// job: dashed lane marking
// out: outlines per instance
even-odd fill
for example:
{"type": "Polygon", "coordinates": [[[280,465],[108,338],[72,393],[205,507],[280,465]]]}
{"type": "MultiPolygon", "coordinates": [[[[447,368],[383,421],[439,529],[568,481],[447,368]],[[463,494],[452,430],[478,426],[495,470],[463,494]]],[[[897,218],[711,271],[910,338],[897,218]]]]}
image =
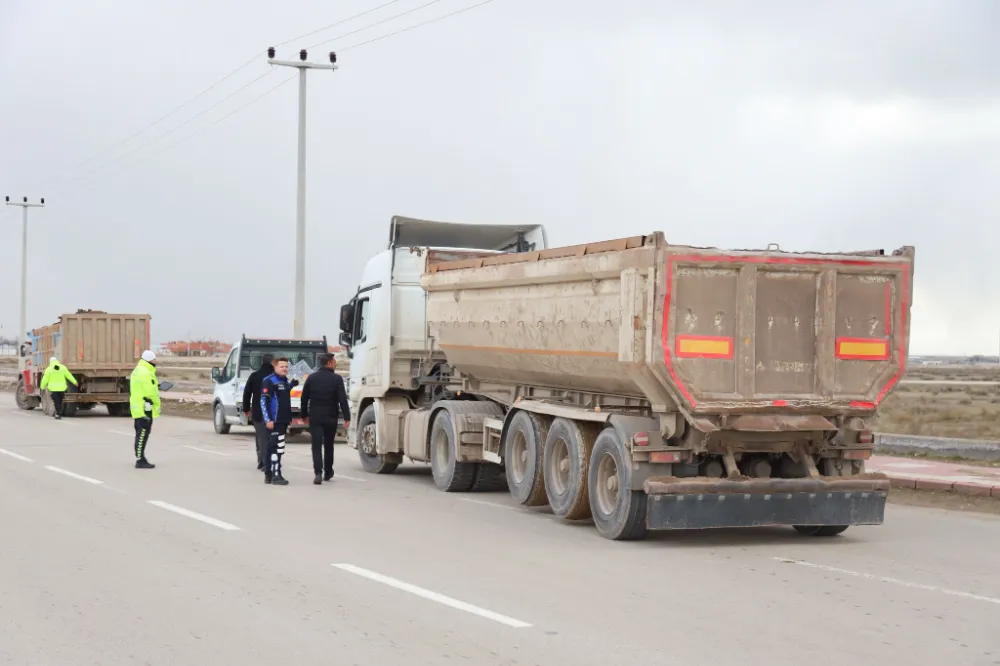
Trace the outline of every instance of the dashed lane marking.
{"type": "Polygon", "coordinates": [[[347,563],[338,563],[331,566],[339,569],[409,593],[431,601],[515,628],[529,628],[532,624],[491,611],[391,577],[347,563]]]}
{"type": "Polygon", "coordinates": [[[51,471],[82,481],[92,484],[97,485],[103,484],[103,481],[102,481],[78,474],[64,469],[49,465],[48,464],[45,468],[51,471]]]}
{"type": "Polygon", "coordinates": [[[150,504],[174,513],[208,524],[227,531],[239,531],[241,528],[230,523],[171,504],[160,500],[148,500],[150,504]]]}
{"type": "Polygon", "coordinates": [[[231,454],[197,447],[189,445],[183,445],[183,447],[188,449],[210,454],[215,455],[226,457],[231,457],[231,454]]]}
{"type": "Polygon", "coordinates": [[[890,584],[933,592],[978,601],[996,604],[1000,604],[1000,599],[991,597],[924,584],[907,581],[894,578],[850,570],[799,560],[776,557],[772,558],[780,563],[792,564],[809,568],[890,584]]]}
{"type": "Polygon", "coordinates": [[[21,461],[30,463],[34,462],[32,459],[22,455],[4,449],[0,449],[0,454],[8,456],[21,461]]]}

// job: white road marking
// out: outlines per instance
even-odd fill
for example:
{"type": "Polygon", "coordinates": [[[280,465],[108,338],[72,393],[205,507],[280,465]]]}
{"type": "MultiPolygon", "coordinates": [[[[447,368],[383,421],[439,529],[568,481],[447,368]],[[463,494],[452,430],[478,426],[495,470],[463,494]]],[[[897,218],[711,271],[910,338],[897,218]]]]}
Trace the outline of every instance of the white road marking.
{"type": "Polygon", "coordinates": [[[230,454],[201,448],[194,446],[188,445],[184,445],[182,447],[201,452],[220,456],[229,457],[232,455],[230,454]]]}
{"type": "Polygon", "coordinates": [[[46,469],[79,480],[96,485],[102,485],[104,482],[53,466],[47,464],[46,469]]]}
{"type": "Polygon", "coordinates": [[[411,584],[347,563],[338,563],[330,565],[342,570],[410,593],[428,600],[500,623],[515,628],[527,628],[533,626],[529,623],[515,619],[411,584]]]}
{"type": "Polygon", "coordinates": [[[515,509],[516,507],[509,505],[502,504],[498,503],[468,498],[463,498],[459,497],[458,500],[463,502],[480,505],[489,506],[494,508],[507,509],[515,509]]]}
{"type": "Polygon", "coordinates": [[[4,449],[0,449],[0,454],[4,455],[26,462],[35,462],[29,458],[19,454],[4,449]]]}
{"type": "Polygon", "coordinates": [[[134,437],[134,433],[111,429],[110,429],[106,431],[113,434],[114,434],[126,436],[130,437],[134,437]]]}
{"type": "Polygon", "coordinates": [[[148,500],[150,504],[158,507],[205,523],[228,531],[237,531],[241,529],[237,526],[227,522],[217,519],[165,502],[158,500],[148,500]]]}
{"type": "Polygon", "coordinates": [[[824,571],[846,575],[923,590],[979,601],[996,604],[1000,604],[1000,599],[930,585],[911,582],[898,579],[833,567],[799,560],[775,557],[776,561],[788,564],[792,564],[824,571]]]}

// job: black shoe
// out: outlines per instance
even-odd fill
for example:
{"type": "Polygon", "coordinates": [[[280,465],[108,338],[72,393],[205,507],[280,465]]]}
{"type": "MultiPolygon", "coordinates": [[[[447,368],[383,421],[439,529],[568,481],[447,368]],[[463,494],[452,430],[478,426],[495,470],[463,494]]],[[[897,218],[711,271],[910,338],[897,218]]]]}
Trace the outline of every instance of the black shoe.
{"type": "Polygon", "coordinates": [[[53,417],[57,420],[61,420],[61,415],[57,414],[53,417]]]}
{"type": "Polygon", "coordinates": [[[314,485],[319,485],[322,483],[323,479],[321,475],[317,474],[316,476],[315,474],[314,482],[313,480],[314,485]]]}
{"type": "Polygon", "coordinates": [[[324,479],[325,481],[329,481],[333,478],[334,474],[332,471],[324,475],[324,479]]]}
{"type": "Polygon", "coordinates": [[[155,465],[151,463],[147,460],[143,458],[136,461],[135,466],[136,469],[154,469],[155,465]]]}
{"type": "Polygon", "coordinates": [[[268,473],[265,473],[265,475],[264,480],[265,484],[271,484],[272,482],[272,475],[268,473]]]}
{"type": "Polygon", "coordinates": [[[258,462],[257,470],[259,471],[263,471],[264,469],[264,465],[262,462],[258,462]]]}
{"type": "Polygon", "coordinates": [[[271,482],[274,485],[280,485],[284,486],[290,483],[282,476],[279,474],[274,476],[271,482]]]}

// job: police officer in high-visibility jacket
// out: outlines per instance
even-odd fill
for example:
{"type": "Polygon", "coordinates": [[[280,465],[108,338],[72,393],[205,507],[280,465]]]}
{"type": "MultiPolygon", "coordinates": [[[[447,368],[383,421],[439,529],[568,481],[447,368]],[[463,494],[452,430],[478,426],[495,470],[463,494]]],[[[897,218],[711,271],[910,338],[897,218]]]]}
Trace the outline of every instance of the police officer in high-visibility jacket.
{"type": "Polygon", "coordinates": [[[68,389],[68,382],[78,387],[78,382],[65,366],[59,363],[57,357],[52,357],[48,366],[44,372],[40,384],[40,390],[48,390],[54,407],[54,418],[59,420],[62,416],[64,394],[68,389]]]}
{"type": "Polygon", "coordinates": [[[156,370],[156,356],[152,351],[146,350],[142,354],[139,362],[130,377],[130,409],[135,427],[135,435],[134,446],[136,461],[135,465],[136,469],[151,469],[156,466],[147,460],[145,454],[153,420],[159,417],[161,406],[156,370]]]}

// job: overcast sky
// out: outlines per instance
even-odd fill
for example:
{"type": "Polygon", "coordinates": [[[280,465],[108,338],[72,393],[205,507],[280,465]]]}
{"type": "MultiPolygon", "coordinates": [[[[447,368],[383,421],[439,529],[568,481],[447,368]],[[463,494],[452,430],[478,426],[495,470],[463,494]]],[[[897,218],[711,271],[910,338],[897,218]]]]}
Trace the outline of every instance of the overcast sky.
{"type": "MultiPolygon", "coordinates": [[[[917,246],[911,353],[997,353],[1000,333],[1000,205],[1000,4],[994,0],[785,0],[673,2],[666,0],[496,0],[458,16],[354,49],[348,47],[481,1],[441,0],[421,10],[318,47],[314,59],[340,48],[340,71],[309,74],[307,332],[336,338],[337,309],[355,291],[365,259],[384,248],[392,214],[462,222],[539,222],[547,225],[550,245],[562,245],[662,230],[675,243],[741,248],[779,243],[783,249],[828,251],[917,246]]],[[[45,196],[51,205],[30,213],[28,326],[39,326],[80,307],[153,314],[153,339],[291,333],[294,257],[296,84],[284,85],[222,122],[211,124],[291,75],[277,69],[221,105],[171,131],[267,71],[265,48],[376,6],[387,0],[298,0],[293,11],[272,0],[0,0],[0,194],[45,196]],[[124,140],[250,59],[257,51],[260,60],[124,145],[124,140]]],[[[0,323],[5,334],[17,326],[21,210],[0,210],[0,323]]],[[[287,45],[282,56],[429,2],[401,0],[373,14],[287,45]]]]}

